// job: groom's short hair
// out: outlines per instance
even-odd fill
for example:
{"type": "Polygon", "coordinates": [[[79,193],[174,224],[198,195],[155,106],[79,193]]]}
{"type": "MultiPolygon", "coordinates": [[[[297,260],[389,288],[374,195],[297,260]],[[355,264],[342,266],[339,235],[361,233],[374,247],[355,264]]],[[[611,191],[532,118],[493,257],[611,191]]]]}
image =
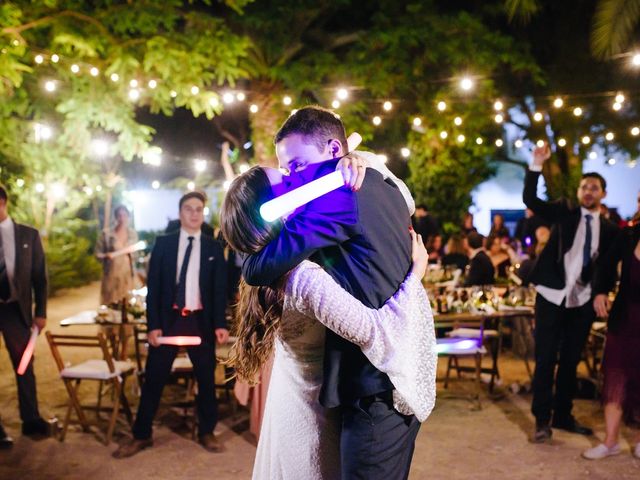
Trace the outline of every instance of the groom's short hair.
{"type": "Polygon", "coordinates": [[[317,147],[319,151],[322,151],[330,140],[335,139],[339,140],[346,155],[348,148],[345,129],[343,124],[339,117],[332,111],[318,106],[307,106],[298,110],[287,119],[276,134],[274,144],[278,143],[288,136],[295,134],[302,135],[308,142],[313,144],[317,147]]]}

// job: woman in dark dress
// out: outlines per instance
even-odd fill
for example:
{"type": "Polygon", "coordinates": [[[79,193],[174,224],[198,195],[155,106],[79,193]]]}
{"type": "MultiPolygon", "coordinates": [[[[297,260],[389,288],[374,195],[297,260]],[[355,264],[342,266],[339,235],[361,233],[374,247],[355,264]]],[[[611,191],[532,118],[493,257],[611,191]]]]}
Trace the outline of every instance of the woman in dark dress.
{"type": "MultiPolygon", "coordinates": [[[[640,422],[640,223],[633,227],[624,229],[601,263],[602,267],[596,274],[594,285],[594,308],[599,317],[606,317],[608,312],[608,330],[603,362],[604,381],[603,396],[606,429],[605,442],[582,453],[584,457],[590,459],[598,459],[620,453],[620,446],[618,440],[622,418],[631,422],[640,422]],[[622,266],[619,290],[612,307],[608,299],[608,293],[613,290],[617,277],[617,265],[622,260],[622,266]]],[[[636,434],[633,455],[640,459],[640,434],[636,434]]]]}

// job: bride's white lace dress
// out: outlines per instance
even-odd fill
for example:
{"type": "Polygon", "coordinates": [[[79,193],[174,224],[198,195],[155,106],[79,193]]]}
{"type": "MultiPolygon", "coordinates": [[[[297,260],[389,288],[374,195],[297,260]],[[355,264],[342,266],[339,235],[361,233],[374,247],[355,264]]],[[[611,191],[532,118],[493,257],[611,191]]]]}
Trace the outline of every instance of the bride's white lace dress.
{"type": "Polygon", "coordinates": [[[421,281],[412,274],[407,277],[396,294],[379,310],[367,308],[343,289],[320,266],[306,260],[290,273],[286,286],[284,305],[279,334],[276,341],[273,367],[252,478],[259,480],[340,480],[339,429],[339,409],[325,410],[318,401],[322,378],[325,329],[324,325],[360,347],[375,367],[388,374],[395,387],[394,407],[402,413],[415,415],[421,422],[426,419],[435,404],[435,378],[437,358],[432,312],[421,281]]]}

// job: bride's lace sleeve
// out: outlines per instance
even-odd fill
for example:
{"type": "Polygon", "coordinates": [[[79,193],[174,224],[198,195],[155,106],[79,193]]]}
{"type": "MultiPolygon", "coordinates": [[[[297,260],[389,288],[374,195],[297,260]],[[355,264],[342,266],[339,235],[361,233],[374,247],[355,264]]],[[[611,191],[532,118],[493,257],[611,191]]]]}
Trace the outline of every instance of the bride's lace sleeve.
{"type": "Polygon", "coordinates": [[[342,288],[319,266],[306,260],[292,272],[286,286],[285,307],[293,309],[307,316],[315,318],[332,331],[360,347],[371,363],[377,368],[388,375],[395,388],[394,403],[400,413],[413,413],[420,421],[424,421],[431,411],[435,402],[435,382],[437,359],[433,317],[426,293],[419,279],[414,274],[409,274],[396,293],[378,310],[366,307],[342,288]]]}

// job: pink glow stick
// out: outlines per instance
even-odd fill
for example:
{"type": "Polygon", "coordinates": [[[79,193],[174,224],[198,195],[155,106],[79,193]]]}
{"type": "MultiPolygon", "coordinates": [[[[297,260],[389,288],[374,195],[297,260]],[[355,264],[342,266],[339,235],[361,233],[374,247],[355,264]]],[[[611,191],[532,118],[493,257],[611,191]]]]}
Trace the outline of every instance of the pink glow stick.
{"type": "Polygon", "coordinates": [[[157,338],[158,343],[162,345],[185,346],[196,346],[201,344],[202,342],[201,338],[197,336],[163,336],[157,338]]]}
{"type": "Polygon", "coordinates": [[[17,375],[23,375],[25,372],[32,358],[34,352],[35,346],[39,332],[38,328],[34,326],[32,330],[30,338],[24,351],[17,370],[17,375]]]}

